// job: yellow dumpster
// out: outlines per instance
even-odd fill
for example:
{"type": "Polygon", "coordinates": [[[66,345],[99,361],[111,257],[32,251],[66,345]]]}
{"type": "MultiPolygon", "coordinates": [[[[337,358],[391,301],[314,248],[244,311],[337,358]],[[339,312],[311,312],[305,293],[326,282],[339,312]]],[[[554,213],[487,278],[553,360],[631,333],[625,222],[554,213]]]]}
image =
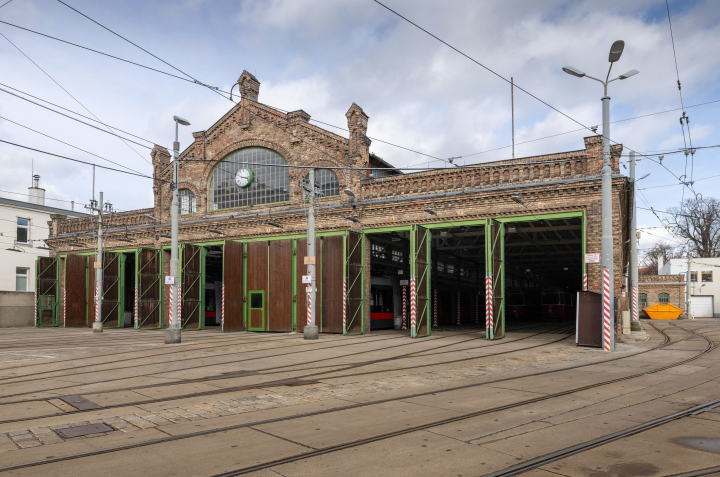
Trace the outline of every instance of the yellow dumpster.
{"type": "Polygon", "coordinates": [[[677,319],[684,310],[672,304],[668,303],[665,304],[657,303],[642,310],[652,319],[658,319],[673,320],[677,319]]]}

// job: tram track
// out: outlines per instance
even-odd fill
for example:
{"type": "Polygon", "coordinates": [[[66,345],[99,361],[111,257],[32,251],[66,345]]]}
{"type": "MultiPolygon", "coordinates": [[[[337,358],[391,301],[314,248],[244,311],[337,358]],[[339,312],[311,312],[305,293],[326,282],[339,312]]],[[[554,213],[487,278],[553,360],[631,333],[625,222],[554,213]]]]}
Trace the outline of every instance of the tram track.
{"type": "MultiPolygon", "coordinates": [[[[156,398],[113,405],[102,406],[102,409],[122,408],[129,406],[137,406],[190,398],[203,397],[241,391],[287,385],[295,385],[299,382],[310,381],[322,378],[324,374],[347,371],[364,366],[400,359],[406,359],[419,352],[412,352],[392,358],[383,358],[345,365],[344,369],[336,369],[339,365],[328,365],[323,367],[335,368],[329,371],[317,373],[318,367],[309,368],[313,373],[272,381],[191,393],[170,397],[156,398]]],[[[505,351],[491,354],[429,364],[407,366],[407,367],[360,373],[349,373],[344,375],[332,376],[326,379],[335,379],[408,370],[479,359],[490,358],[502,355],[550,345],[565,340],[567,335],[559,339],[524,348],[505,351]]],[[[142,389],[181,384],[203,383],[215,380],[234,378],[238,375],[228,376],[219,375],[215,377],[197,378],[191,380],[115,389],[84,394],[98,394],[125,391],[137,391],[142,389]]],[[[0,421],[0,424],[4,424],[35,420],[49,417],[62,416],[92,412],[87,410],[77,410],[52,414],[0,421]]],[[[298,363],[271,368],[264,372],[247,376],[263,376],[285,372],[284,368],[299,366],[298,363]]],[[[53,398],[35,398],[22,400],[3,402],[0,406],[8,404],[24,404],[34,402],[43,402],[53,398]]],[[[512,343],[537,336],[549,332],[541,332],[525,337],[486,345],[486,347],[512,343]]],[[[448,344],[442,346],[449,346],[461,343],[448,344]]],[[[344,355],[337,358],[344,358],[349,355],[344,355]]],[[[304,369],[293,371],[304,371],[304,369]]]]}
{"type": "MultiPolygon", "coordinates": [[[[2,472],[72,460],[175,441],[225,432],[233,430],[315,416],[419,397],[478,387],[525,378],[545,375],[617,361],[656,351],[698,335],[683,328],[681,330],[689,332],[690,336],[673,341],[667,333],[651,324],[664,338],[664,342],[652,348],[620,357],[578,365],[484,382],[452,387],[441,390],[430,391],[336,407],[331,409],[302,413],[287,417],[259,420],[252,422],[166,437],[147,441],[95,450],[4,467],[0,468],[2,472]]],[[[464,414],[450,418],[436,421],[338,445],[315,450],[292,456],[218,474],[215,477],[241,475],[287,463],[294,462],[351,448],[422,430],[468,419],[474,417],[519,407],[567,395],[656,373],[692,362],[708,353],[714,349],[714,341],[700,335],[709,343],[704,350],[694,356],[672,364],[641,372],[588,385],[582,386],[513,403],[464,414]]]]}

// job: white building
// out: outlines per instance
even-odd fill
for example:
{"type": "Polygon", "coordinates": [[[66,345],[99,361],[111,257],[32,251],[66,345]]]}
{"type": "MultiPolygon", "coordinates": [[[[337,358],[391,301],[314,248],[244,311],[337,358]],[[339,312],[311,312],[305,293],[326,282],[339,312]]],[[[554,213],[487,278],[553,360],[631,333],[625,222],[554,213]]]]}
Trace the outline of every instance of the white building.
{"type": "Polygon", "coordinates": [[[45,206],[45,190],[39,187],[39,175],[34,175],[34,185],[28,188],[28,201],[22,201],[4,198],[0,197],[0,291],[22,291],[35,292],[35,264],[38,256],[49,256],[50,252],[44,241],[48,236],[49,231],[48,223],[51,219],[51,215],[57,214],[73,217],[83,217],[89,214],[58,208],[45,206]]]}
{"type": "MultiPolygon", "coordinates": [[[[693,257],[690,261],[690,313],[694,313],[695,317],[720,317],[720,258],[697,258],[693,257]]],[[[686,274],[688,269],[688,262],[687,258],[670,259],[667,263],[659,263],[658,275],[686,274]]]]}

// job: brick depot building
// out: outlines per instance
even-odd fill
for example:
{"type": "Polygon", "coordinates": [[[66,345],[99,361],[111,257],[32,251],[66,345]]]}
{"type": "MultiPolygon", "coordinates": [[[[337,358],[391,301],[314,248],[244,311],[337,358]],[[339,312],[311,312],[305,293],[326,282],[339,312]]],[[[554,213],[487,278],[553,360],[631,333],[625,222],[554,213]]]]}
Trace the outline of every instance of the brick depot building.
{"type": "MultiPolygon", "coordinates": [[[[317,201],[317,322],[322,333],[362,333],[392,325],[394,318],[415,316],[417,337],[429,334],[433,326],[480,325],[486,318],[486,282],[492,281],[492,326],[494,337],[503,337],[505,326],[524,321],[574,319],[574,300],[586,273],[590,290],[600,290],[600,264],[584,264],[584,252],[600,252],[602,137],[586,137],[583,149],[542,156],[492,162],[476,166],[400,174],[370,151],[371,140],[367,137],[368,115],[354,102],[346,113],[349,139],[308,123],[311,116],[302,110],[284,113],[258,103],[260,82],[245,71],[238,81],[243,99],[207,130],[193,133],[194,142],[181,153],[179,161],[181,322],[184,330],[218,326],[224,331],[301,331],[306,321],[307,298],[301,278],[306,272],[307,203],[301,182],[313,166],[322,195],[317,201]],[[247,188],[237,185],[238,171],[250,169],[254,178],[247,188]],[[410,305],[413,283],[417,299],[410,305]],[[349,188],[355,197],[342,192],[349,188]]],[[[156,145],[152,152],[154,207],[106,216],[102,318],[105,327],[163,328],[169,324],[169,289],[162,277],[169,274],[172,159],[167,149],[156,145]]],[[[38,260],[38,315],[41,326],[89,326],[94,318],[94,259],[96,236],[90,220],[53,215],[48,243],[55,256],[38,260]]],[[[622,145],[612,146],[615,291],[619,296],[627,257],[629,181],[618,172],[622,145]]]]}

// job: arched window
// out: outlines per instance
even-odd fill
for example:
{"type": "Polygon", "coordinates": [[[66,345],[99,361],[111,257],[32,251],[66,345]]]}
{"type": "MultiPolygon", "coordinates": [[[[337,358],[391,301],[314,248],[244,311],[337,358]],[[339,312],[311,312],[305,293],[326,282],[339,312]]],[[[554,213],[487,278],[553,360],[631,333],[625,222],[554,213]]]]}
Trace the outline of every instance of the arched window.
{"type": "Polygon", "coordinates": [[[638,299],[639,309],[641,310],[647,307],[647,294],[643,293],[639,293],[638,295],[638,299]]]}
{"type": "MultiPolygon", "coordinates": [[[[331,169],[315,169],[315,181],[320,193],[320,197],[330,197],[339,195],[339,183],[336,175],[331,169]]],[[[306,183],[308,180],[308,175],[306,172],[304,180],[306,183]]]]}
{"type": "Polygon", "coordinates": [[[259,147],[250,147],[233,152],[220,161],[212,173],[209,184],[208,203],[208,210],[217,210],[289,201],[289,168],[273,166],[286,166],[286,162],[281,155],[272,150],[259,147]]]}
{"type": "Polygon", "coordinates": [[[665,293],[659,293],[658,296],[658,302],[664,304],[669,303],[669,294],[665,293]]]}
{"type": "Polygon", "coordinates": [[[189,189],[179,189],[178,193],[179,195],[180,214],[187,214],[196,212],[196,199],[194,193],[189,189]]]}

